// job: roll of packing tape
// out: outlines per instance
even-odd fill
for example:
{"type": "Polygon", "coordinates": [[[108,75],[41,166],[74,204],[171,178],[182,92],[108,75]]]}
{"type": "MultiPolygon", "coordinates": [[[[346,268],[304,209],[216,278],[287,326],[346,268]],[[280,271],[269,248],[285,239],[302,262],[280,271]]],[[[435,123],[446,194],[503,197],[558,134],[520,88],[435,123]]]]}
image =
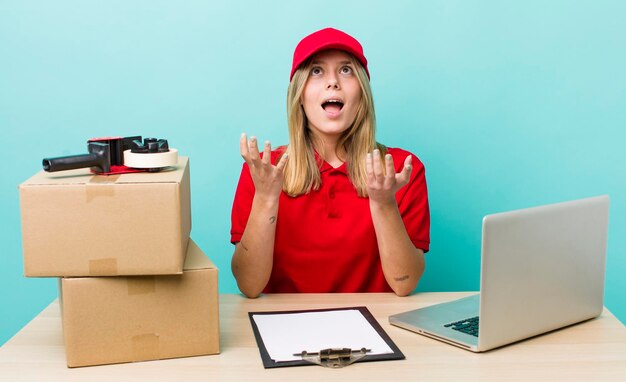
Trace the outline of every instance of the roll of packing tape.
{"type": "Polygon", "coordinates": [[[128,167],[144,169],[145,168],[162,168],[171,166],[175,166],[178,162],[178,150],[170,148],[168,152],[152,153],[133,153],[129,150],[124,151],[124,165],[128,167]]]}

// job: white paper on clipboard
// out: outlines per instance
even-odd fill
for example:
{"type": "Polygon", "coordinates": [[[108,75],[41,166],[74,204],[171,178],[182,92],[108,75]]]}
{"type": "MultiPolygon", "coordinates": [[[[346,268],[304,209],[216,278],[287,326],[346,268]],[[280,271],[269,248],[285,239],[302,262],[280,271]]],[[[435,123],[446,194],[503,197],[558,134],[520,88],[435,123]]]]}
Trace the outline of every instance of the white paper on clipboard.
{"type": "Polygon", "coordinates": [[[350,348],[357,351],[363,348],[372,349],[367,355],[387,354],[394,353],[386,342],[372,326],[358,309],[266,314],[251,314],[258,329],[261,337],[271,359],[277,362],[286,361],[301,360],[300,356],[292,355],[303,351],[317,352],[323,349],[334,348],[350,348]]]}

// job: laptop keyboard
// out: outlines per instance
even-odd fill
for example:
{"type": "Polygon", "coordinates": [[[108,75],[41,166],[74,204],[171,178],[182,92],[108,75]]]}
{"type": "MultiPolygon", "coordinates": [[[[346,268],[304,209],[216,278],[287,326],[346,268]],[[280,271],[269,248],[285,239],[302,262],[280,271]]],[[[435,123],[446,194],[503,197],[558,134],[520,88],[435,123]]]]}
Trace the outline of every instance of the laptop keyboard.
{"type": "Polygon", "coordinates": [[[446,324],[444,326],[473,336],[478,337],[478,332],[479,316],[474,317],[446,324]]]}

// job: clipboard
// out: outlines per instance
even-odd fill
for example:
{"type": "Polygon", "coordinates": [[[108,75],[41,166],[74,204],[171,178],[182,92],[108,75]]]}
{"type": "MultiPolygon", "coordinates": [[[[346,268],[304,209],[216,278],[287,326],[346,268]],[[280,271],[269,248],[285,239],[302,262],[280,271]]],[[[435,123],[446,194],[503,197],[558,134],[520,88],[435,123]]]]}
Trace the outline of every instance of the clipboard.
{"type": "MultiPolygon", "coordinates": [[[[261,319],[267,315],[286,315],[281,319],[289,319],[289,315],[307,313],[316,313],[350,311],[355,311],[361,314],[362,316],[388,348],[391,352],[383,354],[367,354],[355,362],[398,360],[406,359],[404,355],[387,334],[366,307],[360,306],[358,307],[352,307],[306,310],[276,311],[256,312],[249,312],[248,314],[262,360],[264,368],[273,368],[295,366],[302,366],[315,365],[312,363],[308,362],[303,359],[297,360],[281,360],[277,361],[273,359],[263,338],[262,331],[255,320],[255,315],[261,319]]],[[[307,349],[293,348],[291,353],[299,353],[303,351],[319,351],[323,349],[307,349]]],[[[361,346],[367,346],[366,343],[361,346]]]]}

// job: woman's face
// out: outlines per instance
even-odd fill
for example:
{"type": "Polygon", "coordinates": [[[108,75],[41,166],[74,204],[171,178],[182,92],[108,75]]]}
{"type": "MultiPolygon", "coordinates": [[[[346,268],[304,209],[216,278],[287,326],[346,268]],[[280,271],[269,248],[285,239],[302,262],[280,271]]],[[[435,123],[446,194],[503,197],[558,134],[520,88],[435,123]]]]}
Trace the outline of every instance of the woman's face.
{"type": "Polygon", "coordinates": [[[302,103],[308,122],[308,126],[314,134],[322,137],[326,140],[335,140],[352,125],[355,119],[361,96],[361,89],[352,63],[348,54],[340,50],[326,50],[313,56],[310,72],[302,94],[302,103]]]}

